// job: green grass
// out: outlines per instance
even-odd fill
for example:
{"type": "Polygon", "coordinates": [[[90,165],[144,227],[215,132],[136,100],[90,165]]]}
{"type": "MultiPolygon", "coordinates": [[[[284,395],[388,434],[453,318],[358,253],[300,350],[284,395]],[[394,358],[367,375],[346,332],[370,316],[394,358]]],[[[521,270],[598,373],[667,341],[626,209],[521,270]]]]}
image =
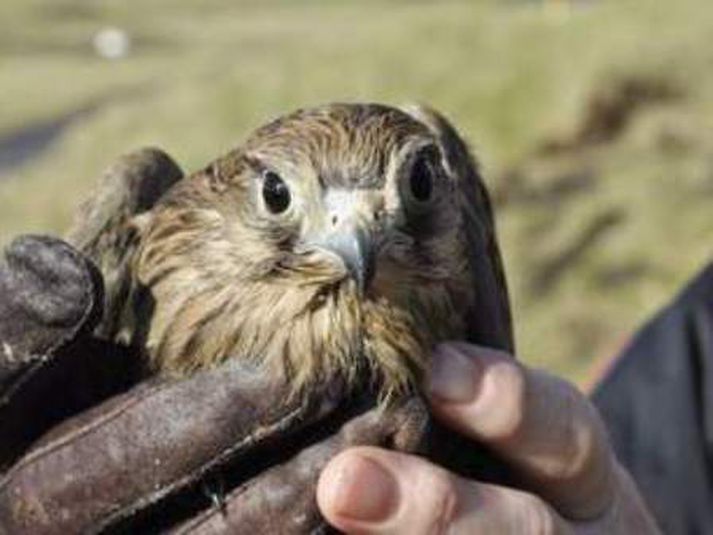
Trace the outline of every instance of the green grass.
{"type": "Polygon", "coordinates": [[[235,1],[146,0],[142,2],[59,0],[4,0],[0,9],[0,136],[95,103],[98,109],[74,123],[46,153],[0,178],[0,243],[23,231],[63,232],[77,203],[103,168],[121,153],[146,144],[164,147],[189,171],[236,144],[254,126],[295,107],[336,100],[425,101],[448,114],[469,138],[483,164],[487,180],[495,190],[506,186],[507,169],[519,169],[531,191],[544,192],[569,172],[590,174],[592,184],[558,200],[512,200],[499,205],[497,214],[512,292],[521,358],[582,380],[594,359],[611,354],[632,330],[665,301],[710,258],[713,247],[713,47],[713,9],[706,0],[593,2],[590,7],[569,12],[544,9],[537,2],[235,1]],[[533,155],[544,140],[566,138],[579,128],[591,95],[625,77],[664,80],[680,89],[682,98],[641,109],[613,142],[554,157],[533,155]],[[545,289],[532,286],[542,269],[574,246],[593,221],[612,212],[618,219],[577,255],[545,289]],[[112,62],[94,57],[90,44],[93,33],[107,24],[126,28],[135,44],[128,59],[112,62]]]}

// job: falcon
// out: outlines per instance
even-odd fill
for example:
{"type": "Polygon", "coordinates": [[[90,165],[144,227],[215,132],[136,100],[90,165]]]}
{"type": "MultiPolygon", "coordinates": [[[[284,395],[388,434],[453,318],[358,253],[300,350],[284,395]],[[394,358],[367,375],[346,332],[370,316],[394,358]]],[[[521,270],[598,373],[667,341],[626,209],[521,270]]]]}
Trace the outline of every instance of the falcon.
{"type": "Polygon", "coordinates": [[[475,160],[455,128],[442,116],[429,108],[337,103],[292,112],[257,129],[239,146],[193,174],[174,180],[175,172],[158,173],[149,189],[154,193],[158,183],[166,192],[129,218],[102,217],[122,224],[89,226],[80,218],[72,235],[84,237],[84,252],[93,242],[92,258],[115,258],[105,274],[111,301],[103,328],[106,336],[128,340],[141,351],[154,373],[184,376],[230,359],[246,359],[287,378],[295,395],[337,375],[356,387],[366,377],[386,400],[416,388],[435,344],[444,340],[465,339],[512,350],[508,300],[489,200],[475,160]],[[85,239],[91,234],[124,236],[113,240],[85,239]]]}

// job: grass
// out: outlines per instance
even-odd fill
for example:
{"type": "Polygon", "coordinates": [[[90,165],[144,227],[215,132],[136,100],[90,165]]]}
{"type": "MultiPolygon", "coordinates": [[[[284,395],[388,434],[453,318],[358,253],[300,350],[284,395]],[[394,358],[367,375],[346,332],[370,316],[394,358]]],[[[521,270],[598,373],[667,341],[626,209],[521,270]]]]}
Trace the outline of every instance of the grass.
{"type": "Polygon", "coordinates": [[[424,101],[450,116],[473,143],[493,191],[504,192],[496,210],[512,290],[520,357],[584,382],[594,359],[613,353],[634,328],[662,304],[711,257],[713,242],[713,70],[709,36],[713,34],[713,10],[705,0],[592,2],[579,9],[545,8],[538,2],[239,1],[148,0],[143,2],[59,0],[5,0],[0,7],[0,136],[94,105],[93,111],[72,123],[47,152],[0,177],[0,244],[21,231],[64,231],[80,198],[105,166],[119,154],[142,145],[158,145],[169,151],[189,171],[236,144],[254,126],[295,107],[333,100],[424,101]],[[615,138],[546,155],[539,149],[546,141],[574,139],[594,96],[631,77],[675,86],[680,96],[638,109],[615,138]],[[119,61],[100,60],[91,49],[92,34],[107,25],[126,28],[135,43],[129,57],[119,61]],[[520,175],[523,184],[512,186],[512,174],[520,175]],[[565,194],[551,192],[574,183],[565,194]]]}

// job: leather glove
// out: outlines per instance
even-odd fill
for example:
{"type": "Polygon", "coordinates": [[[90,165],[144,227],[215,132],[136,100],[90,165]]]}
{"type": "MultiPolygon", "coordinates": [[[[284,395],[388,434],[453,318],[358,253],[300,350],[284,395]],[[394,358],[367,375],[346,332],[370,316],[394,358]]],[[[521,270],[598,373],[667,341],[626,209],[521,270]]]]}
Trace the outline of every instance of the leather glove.
{"type": "Polygon", "coordinates": [[[0,266],[0,472],[46,429],[67,416],[127,387],[135,369],[127,353],[116,346],[92,339],[88,335],[100,317],[103,290],[100,273],[89,262],[61,240],[48,237],[26,236],[17,239],[6,249],[4,262],[0,266]],[[102,358],[90,358],[100,353],[102,358]]]}

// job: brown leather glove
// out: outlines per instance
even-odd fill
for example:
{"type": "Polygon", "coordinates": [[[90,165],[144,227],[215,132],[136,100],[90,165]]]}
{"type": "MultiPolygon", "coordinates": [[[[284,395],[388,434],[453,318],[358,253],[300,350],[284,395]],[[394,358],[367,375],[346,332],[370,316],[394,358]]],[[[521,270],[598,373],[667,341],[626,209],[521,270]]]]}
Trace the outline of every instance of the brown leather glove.
{"type": "Polygon", "coordinates": [[[181,381],[146,380],[124,391],[138,377],[132,356],[116,346],[95,339],[91,333],[102,308],[101,281],[93,265],[62,241],[46,237],[23,237],[11,244],[0,272],[0,337],[3,349],[0,360],[0,461],[7,469],[0,477],[0,533],[55,533],[113,531],[154,532],[167,529],[203,533],[304,533],[326,529],[315,504],[314,489],[320,470],[335,453],[353,444],[375,444],[414,452],[425,445],[429,420],[422,401],[415,397],[385,411],[373,408],[375,398],[368,393],[349,397],[337,382],[303,399],[284,400],[287,389],[280,378],[269,377],[236,361],[181,381]]]}
{"type": "Polygon", "coordinates": [[[56,422],[127,387],[132,379],[132,359],[118,347],[91,339],[88,334],[101,316],[102,288],[101,276],[92,265],[67,244],[55,238],[36,236],[26,236],[17,239],[6,249],[4,262],[0,266],[0,473],[37,437],[56,422]],[[102,358],[91,358],[100,353],[102,358]]]}

